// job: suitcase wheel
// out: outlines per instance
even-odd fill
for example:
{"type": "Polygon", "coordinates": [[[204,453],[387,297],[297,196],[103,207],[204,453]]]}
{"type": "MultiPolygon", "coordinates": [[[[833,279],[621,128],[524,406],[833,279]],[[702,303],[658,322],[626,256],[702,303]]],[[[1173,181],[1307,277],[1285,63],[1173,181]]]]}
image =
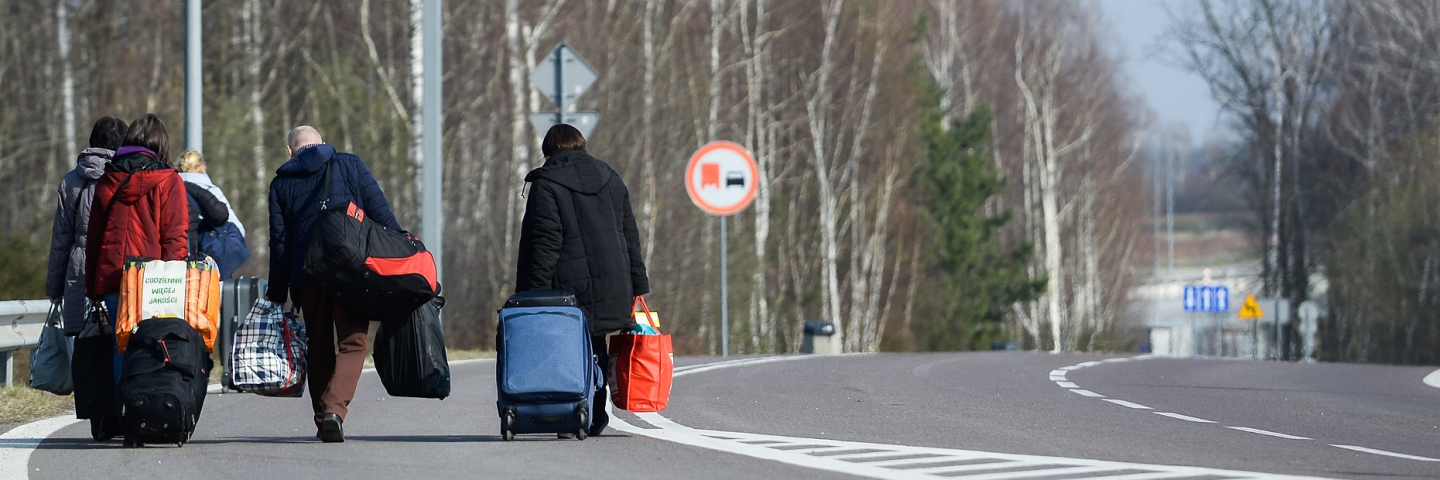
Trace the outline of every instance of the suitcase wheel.
{"type": "Polygon", "coordinates": [[[502,414],[501,421],[501,430],[502,438],[506,441],[510,441],[514,439],[514,433],[513,429],[515,414],[513,410],[508,409],[502,414]]]}
{"type": "Polygon", "coordinates": [[[582,441],[586,439],[588,435],[588,430],[585,426],[588,415],[588,408],[582,405],[576,407],[577,420],[580,426],[575,433],[575,439],[582,441]]]}

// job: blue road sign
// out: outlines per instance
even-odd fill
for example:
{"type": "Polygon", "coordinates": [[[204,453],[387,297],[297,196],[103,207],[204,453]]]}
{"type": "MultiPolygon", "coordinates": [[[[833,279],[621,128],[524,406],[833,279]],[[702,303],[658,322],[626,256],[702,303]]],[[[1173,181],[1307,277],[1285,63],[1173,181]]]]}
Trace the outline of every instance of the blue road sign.
{"type": "Polygon", "coordinates": [[[1222,286],[1192,285],[1185,285],[1183,292],[1183,305],[1185,311],[1200,312],[1227,312],[1229,308],[1229,292],[1228,287],[1222,286]]]}

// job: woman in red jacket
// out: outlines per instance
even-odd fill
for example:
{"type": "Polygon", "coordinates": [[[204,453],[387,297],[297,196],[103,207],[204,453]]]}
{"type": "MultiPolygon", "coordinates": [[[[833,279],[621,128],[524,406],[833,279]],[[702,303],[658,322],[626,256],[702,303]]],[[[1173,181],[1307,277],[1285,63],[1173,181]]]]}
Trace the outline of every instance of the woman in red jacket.
{"type": "MultiPolygon", "coordinates": [[[[188,254],[188,203],[182,179],[170,164],[168,130],[159,117],[153,114],[145,114],[131,123],[120,148],[96,185],[86,243],[86,292],[92,303],[103,301],[113,326],[116,315],[123,263],[127,257],[136,256],[168,260],[183,260],[188,254]]],[[[106,424],[107,438],[119,432],[106,424]]],[[[115,365],[117,379],[121,363],[117,354],[115,365]]]]}

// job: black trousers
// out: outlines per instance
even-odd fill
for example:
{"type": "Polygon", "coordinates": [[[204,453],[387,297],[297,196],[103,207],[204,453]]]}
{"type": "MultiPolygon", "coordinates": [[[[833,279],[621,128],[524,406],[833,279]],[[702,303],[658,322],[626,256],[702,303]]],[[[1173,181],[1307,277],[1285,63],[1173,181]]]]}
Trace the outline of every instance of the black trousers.
{"type": "Polygon", "coordinates": [[[603,381],[602,387],[595,393],[591,412],[592,418],[598,421],[602,419],[608,422],[608,415],[604,413],[608,395],[607,391],[611,360],[608,351],[608,337],[615,332],[591,336],[592,349],[601,372],[603,381]]]}

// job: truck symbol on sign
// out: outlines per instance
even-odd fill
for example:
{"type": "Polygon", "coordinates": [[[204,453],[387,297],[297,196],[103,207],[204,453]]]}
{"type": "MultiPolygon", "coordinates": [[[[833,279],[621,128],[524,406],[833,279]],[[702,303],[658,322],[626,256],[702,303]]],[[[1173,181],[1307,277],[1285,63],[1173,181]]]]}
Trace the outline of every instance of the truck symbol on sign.
{"type": "Polygon", "coordinates": [[[700,163],[701,177],[701,188],[712,185],[718,189],[720,186],[719,163],[700,163]]]}
{"type": "Polygon", "coordinates": [[[725,184],[726,188],[733,186],[744,188],[745,182],[743,172],[737,171],[731,171],[726,173],[725,184]]]}

